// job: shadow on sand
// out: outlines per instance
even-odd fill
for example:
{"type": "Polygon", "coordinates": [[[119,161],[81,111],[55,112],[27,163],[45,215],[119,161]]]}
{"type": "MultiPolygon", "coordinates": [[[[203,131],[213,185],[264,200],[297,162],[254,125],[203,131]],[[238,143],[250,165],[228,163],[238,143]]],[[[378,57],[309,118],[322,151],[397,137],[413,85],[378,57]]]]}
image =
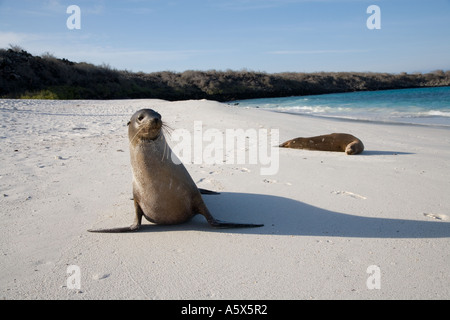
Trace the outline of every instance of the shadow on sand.
{"type": "Polygon", "coordinates": [[[450,237],[450,223],[442,221],[428,221],[365,217],[330,211],[316,207],[294,200],[282,197],[258,194],[238,193],[231,193],[225,192],[215,196],[204,196],[205,202],[214,216],[218,219],[231,222],[254,223],[261,223],[265,226],[258,228],[234,229],[215,229],[209,226],[203,216],[197,216],[189,222],[181,225],[167,226],[143,225],[140,232],[182,231],[190,230],[214,232],[222,232],[244,234],[312,236],[342,237],[381,238],[439,238],[450,237]]]}
{"type": "Polygon", "coordinates": [[[364,150],[359,156],[365,156],[384,155],[389,155],[393,156],[400,155],[407,155],[416,154],[414,153],[406,152],[388,151],[369,150],[364,150]]]}

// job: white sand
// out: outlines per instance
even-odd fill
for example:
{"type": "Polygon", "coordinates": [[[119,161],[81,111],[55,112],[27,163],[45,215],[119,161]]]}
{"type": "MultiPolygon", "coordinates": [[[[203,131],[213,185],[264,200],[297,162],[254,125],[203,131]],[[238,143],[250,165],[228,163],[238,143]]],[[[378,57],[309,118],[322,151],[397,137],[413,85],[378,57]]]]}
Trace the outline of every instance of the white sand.
{"type": "Polygon", "coordinates": [[[450,299],[450,131],[443,128],[337,121],[275,113],[256,109],[245,109],[209,101],[166,102],[158,100],[92,101],[30,101],[0,100],[0,227],[0,298],[5,299],[397,299],[450,299]],[[214,230],[200,215],[185,225],[166,227],[147,227],[140,232],[128,234],[91,234],[86,229],[131,225],[134,213],[131,197],[131,179],[126,124],[132,114],[143,107],[156,109],[172,128],[193,131],[195,121],[202,121],[204,128],[231,129],[280,129],[280,142],[296,137],[339,132],[351,133],[363,140],[367,150],[362,155],[350,156],[340,153],[279,149],[280,168],[275,176],[261,176],[259,165],[241,164],[203,165],[184,163],[199,187],[220,191],[220,196],[203,196],[211,211],[218,219],[265,224],[261,229],[214,230]],[[81,290],[67,288],[68,265],[78,265],[81,273],[81,290]],[[380,289],[369,289],[365,283],[371,274],[365,271],[372,265],[379,266],[380,289]]]}

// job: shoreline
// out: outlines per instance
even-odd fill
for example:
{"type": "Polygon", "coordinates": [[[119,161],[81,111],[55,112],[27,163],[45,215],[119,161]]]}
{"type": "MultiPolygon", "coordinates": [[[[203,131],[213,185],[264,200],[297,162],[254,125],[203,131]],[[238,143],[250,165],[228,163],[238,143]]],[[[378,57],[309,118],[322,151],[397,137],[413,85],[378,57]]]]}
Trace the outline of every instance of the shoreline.
{"type": "Polygon", "coordinates": [[[421,125],[427,126],[450,127],[450,117],[448,101],[450,87],[446,86],[444,90],[432,90],[440,88],[428,88],[402,89],[345,93],[326,94],[318,96],[295,96],[276,98],[242,100],[227,103],[231,105],[238,105],[245,108],[255,108],[298,115],[313,116],[341,120],[394,124],[421,125]],[[413,103],[410,99],[416,99],[417,95],[423,95],[423,99],[419,98],[413,103]],[[374,100],[378,103],[370,102],[366,103],[366,100],[374,100]],[[433,94],[434,102],[429,101],[433,94]],[[334,98],[326,98],[330,95],[334,98]]]}
{"type": "Polygon", "coordinates": [[[302,114],[293,112],[289,112],[273,110],[260,108],[262,110],[267,110],[273,112],[284,113],[297,116],[311,117],[313,118],[315,117],[335,121],[353,122],[364,123],[382,124],[386,125],[403,126],[415,126],[435,128],[450,129],[450,125],[431,124],[415,123],[400,122],[390,121],[376,120],[356,119],[341,117],[326,116],[316,115],[302,114]]]}
{"type": "Polygon", "coordinates": [[[344,121],[314,117],[294,117],[290,114],[238,107],[207,100],[168,102],[167,100],[76,100],[72,101],[0,100],[0,157],[2,165],[0,176],[1,252],[0,297],[6,299],[195,299],[450,299],[450,277],[447,271],[450,261],[450,203],[446,202],[450,178],[450,141],[447,128],[344,121]],[[131,178],[126,124],[133,113],[142,108],[156,109],[172,129],[184,129],[193,134],[195,121],[202,121],[203,130],[216,129],[222,133],[229,129],[278,129],[280,142],[299,136],[311,136],[335,132],[347,132],[360,138],[367,149],[360,155],[348,156],[343,153],[279,149],[279,170],[273,175],[261,176],[261,164],[240,163],[226,164],[184,164],[198,187],[220,192],[219,196],[204,196],[206,205],[218,219],[265,224],[261,229],[212,229],[200,215],[183,225],[155,227],[146,222],[142,232],[127,234],[90,234],[87,229],[128,226],[132,223],[131,178]],[[69,289],[67,267],[77,265],[81,273],[81,290],[69,289]],[[381,289],[372,289],[366,284],[374,265],[381,271],[381,289]]]}
{"type": "MultiPolygon", "coordinates": [[[[280,111],[267,108],[244,106],[236,106],[230,102],[217,102],[229,106],[244,109],[252,109],[261,110],[283,114],[286,114],[314,119],[315,118],[334,121],[345,122],[367,123],[368,124],[372,123],[375,124],[399,126],[414,126],[435,128],[450,129],[450,125],[420,123],[412,123],[396,121],[365,119],[358,119],[334,116],[326,116],[314,114],[305,114],[294,112],[280,111]]],[[[41,99],[18,99],[0,98],[0,103],[3,101],[26,101],[30,103],[38,101],[43,102],[48,102],[74,104],[81,103],[84,101],[100,102],[109,101],[115,102],[120,101],[142,101],[146,100],[163,101],[170,103],[182,102],[184,101],[169,101],[161,99],[124,99],[102,100],[69,100],[41,99]]],[[[198,100],[193,99],[185,101],[213,101],[204,99],[198,100]]],[[[2,110],[6,111],[9,109],[1,108],[0,106],[0,111],[2,110]]]]}

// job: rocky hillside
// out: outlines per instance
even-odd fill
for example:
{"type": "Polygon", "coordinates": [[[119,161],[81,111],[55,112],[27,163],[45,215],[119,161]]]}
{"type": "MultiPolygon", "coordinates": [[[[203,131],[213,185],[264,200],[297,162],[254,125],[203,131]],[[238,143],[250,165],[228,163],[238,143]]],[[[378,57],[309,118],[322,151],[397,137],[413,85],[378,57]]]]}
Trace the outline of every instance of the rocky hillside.
{"type": "Polygon", "coordinates": [[[450,86],[450,71],[436,71],[425,74],[356,73],[352,72],[326,73],[286,73],[270,74],[262,72],[242,71],[187,71],[180,73],[171,72],[137,73],[115,70],[108,66],[96,66],[85,62],[77,63],[64,59],[59,59],[51,55],[34,56],[21,49],[13,48],[9,49],[0,49],[0,98],[89,99],[155,98],[170,100],[205,99],[228,101],[240,99],[291,96],[369,90],[441,86],[450,86]]]}

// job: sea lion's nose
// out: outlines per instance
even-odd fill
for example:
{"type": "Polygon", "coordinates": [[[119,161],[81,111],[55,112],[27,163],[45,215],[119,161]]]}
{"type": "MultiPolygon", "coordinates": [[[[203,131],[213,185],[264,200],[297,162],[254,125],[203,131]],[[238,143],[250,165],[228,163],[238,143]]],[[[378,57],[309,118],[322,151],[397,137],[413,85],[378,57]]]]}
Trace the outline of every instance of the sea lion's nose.
{"type": "Polygon", "coordinates": [[[157,118],[152,118],[151,121],[153,124],[157,125],[161,120],[157,118]]]}

